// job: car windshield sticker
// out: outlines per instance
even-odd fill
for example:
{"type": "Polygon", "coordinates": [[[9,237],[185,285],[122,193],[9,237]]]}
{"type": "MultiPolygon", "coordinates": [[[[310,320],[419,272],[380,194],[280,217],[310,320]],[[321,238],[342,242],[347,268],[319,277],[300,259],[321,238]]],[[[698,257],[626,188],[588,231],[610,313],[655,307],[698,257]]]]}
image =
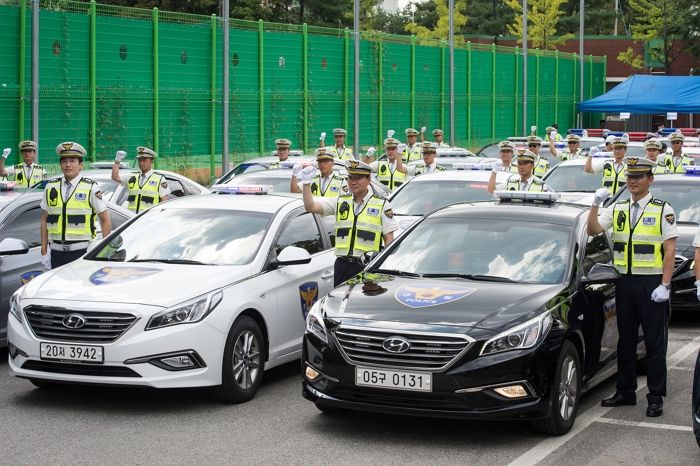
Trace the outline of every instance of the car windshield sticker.
{"type": "Polygon", "coordinates": [[[161,271],[160,269],[148,267],[117,267],[111,266],[101,268],[91,274],[89,278],[90,282],[96,285],[105,285],[119,283],[136,279],[154,274],[161,271]]]}
{"type": "Polygon", "coordinates": [[[318,298],[318,282],[307,282],[299,286],[299,292],[300,296],[301,306],[302,315],[305,321],[312,306],[314,305],[318,298]]]}
{"type": "Polygon", "coordinates": [[[20,276],[22,284],[26,284],[30,282],[30,281],[43,273],[43,271],[39,270],[35,270],[33,271],[29,271],[22,274],[20,276]]]}
{"type": "Polygon", "coordinates": [[[417,284],[409,286],[402,286],[398,288],[395,294],[396,300],[405,305],[414,308],[418,308],[441,305],[461,299],[476,291],[477,289],[458,286],[443,286],[435,284],[417,284]]]}

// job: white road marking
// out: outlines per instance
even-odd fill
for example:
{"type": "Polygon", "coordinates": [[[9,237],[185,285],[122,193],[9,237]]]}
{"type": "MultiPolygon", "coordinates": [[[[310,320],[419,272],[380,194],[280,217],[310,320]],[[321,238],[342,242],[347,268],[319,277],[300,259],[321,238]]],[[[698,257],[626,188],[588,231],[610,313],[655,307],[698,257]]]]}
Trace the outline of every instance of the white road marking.
{"type": "MultiPolygon", "coordinates": [[[[547,438],[511,462],[508,466],[518,466],[535,465],[552,453],[558,449],[593,423],[601,419],[606,413],[613,408],[603,407],[598,404],[577,417],[573,427],[567,434],[560,436],[547,438]]],[[[700,336],[692,340],[677,351],[667,359],[667,367],[671,368],[675,366],[692,354],[700,348],[700,336]]],[[[637,380],[638,386],[637,393],[646,387],[646,376],[640,376],[637,380]]]]}
{"type": "Polygon", "coordinates": [[[626,426],[639,427],[662,429],[679,431],[683,431],[692,432],[693,428],[689,426],[684,426],[664,424],[644,422],[639,422],[607,418],[601,418],[594,421],[598,423],[603,423],[626,426]]]}
{"type": "Polygon", "coordinates": [[[670,367],[667,369],[671,370],[670,369],[681,371],[685,371],[692,372],[696,369],[693,367],[678,366],[674,367],[670,367]]]}

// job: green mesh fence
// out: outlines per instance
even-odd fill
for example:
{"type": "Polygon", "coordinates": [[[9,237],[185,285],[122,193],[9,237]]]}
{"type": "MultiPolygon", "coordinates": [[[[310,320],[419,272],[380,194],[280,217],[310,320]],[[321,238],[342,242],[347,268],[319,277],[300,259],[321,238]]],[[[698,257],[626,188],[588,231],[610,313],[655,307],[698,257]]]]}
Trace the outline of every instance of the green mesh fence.
{"type": "MultiPolygon", "coordinates": [[[[221,96],[222,34],[220,18],[61,0],[43,0],[40,4],[39,102],[40,160],[56,171],[55,145],[70,139],[84,144],[93,160],[112,160],[115,150],[127,149],[133,157],[137,145],[148,145],[159,151],[158,167],[180,170],[203,168],[206,179],[221,162],[221,96]]],[[[294,147],[309,151],[318,146],[320,132],[343,126],[348,130],[348,142],[353,141],[354,106],[353,83],[354,43],[350,30],[230,20],[230,95],[229,144],[234,161],[271,152],[278,137],[291,139],[294,147]]],[[[363,31],[360,44],[360,146],[380,145],[390,128],[401,138],[406,127],[433,129],[442,128],[449,140],[449,51],[446,43],[363,31]]],[[[522,133],[522,54],[520,49],[465,43],[455,47],[455,89],[454,138],[457,145],[477,149],[485,143],[522,133]]],[[[29,1],[5,0],[0,6],[0,145],[16,147],[17,140],[31,137],[31,34],[32,12],[29,1]]],[[[574,125],[579,88],[579,67],[577,55],[532,51],[528,56],[528,123],[541,129],[556,121],[562,129],[574,125]]],[[[605,58],[585,57],[585,98],[605,92],[605,58]]],[[[594,126],[600,115],[584,114],[585,126],[594,126]]]]}

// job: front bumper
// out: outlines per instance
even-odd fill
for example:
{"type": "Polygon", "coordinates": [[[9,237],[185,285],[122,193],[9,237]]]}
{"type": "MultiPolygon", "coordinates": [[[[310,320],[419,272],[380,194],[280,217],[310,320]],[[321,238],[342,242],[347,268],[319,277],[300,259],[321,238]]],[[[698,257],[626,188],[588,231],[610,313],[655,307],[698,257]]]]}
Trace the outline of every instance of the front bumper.
{"type": "Polygon", "coordinates": [[[92,343],[88,341],[65,341],[37,338],[29,327],[26,318],[21,323],[11,314],[8,320],[8,344],[17,350],[8,352],[9,367],[12,375],[23,378],[39,379],[70,383],[89,384],[143,386],[158,388],[173,388],[211,386],[221,384],[223,350],[227,336],[204,321],[193,324],[183,324],[154,330],[144,331],[148,319],[141,319],[112,343],[92,343]],[[42,360],[40,356],[40,342],[102,346],[105,361],[101,364],[42,360]],[[193,351],[203,367],[181,370],[168,370],[148,362],[153,355],[178,354],[193,351]]]}

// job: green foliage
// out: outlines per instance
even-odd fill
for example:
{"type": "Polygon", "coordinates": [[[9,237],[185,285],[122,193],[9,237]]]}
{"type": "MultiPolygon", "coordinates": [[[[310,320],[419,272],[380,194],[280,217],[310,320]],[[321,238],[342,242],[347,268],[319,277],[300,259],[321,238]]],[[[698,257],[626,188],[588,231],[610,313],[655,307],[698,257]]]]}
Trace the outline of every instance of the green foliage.
{"type": "MultiPolygon", "coordinates": [[[[435,0],[437,16],[437,22],[433,28],[413,22],[406,25],[405,29],[421,39],[448,40],[449,32],[449,10],[447,0],[435,0]]],[[[456,0],[454,6],[454,31],[460,31],[467,23],[467,17],[464,11],[466,11],[466,0],[456,0]]],[[[456,37],[454,41],[458,42],[461,38],[456,37]]]]}
{"type": "MultiPolygon", "coordinates": [[[[569,39],[573,37],[573,34],[564,34],[557,37],[557,26],[559,19],[564,13],[560,9],[565,0],[528,0],[528,40],[534,48],[551,49],[555,49],[557,45],[563,44],[569,39]]],[[[515,14],[514,22],[506,28],[510,35],[522,37],[523,30],[522,15],[523,11],[522,4],[519,0],[505,0],[506,5],[510,7],[515,14]]],[[[517,42],[522,43],[522,39],[517,42]]]]}
{"type": "Polygon", "coordinates": [[[504,0],[468,0],[469,23],[461,30],[466,34],[479,34],[493,36],[506,35],[506,25],[512,23],[514,14],[512,10],[506,6],[504,0]]]}

